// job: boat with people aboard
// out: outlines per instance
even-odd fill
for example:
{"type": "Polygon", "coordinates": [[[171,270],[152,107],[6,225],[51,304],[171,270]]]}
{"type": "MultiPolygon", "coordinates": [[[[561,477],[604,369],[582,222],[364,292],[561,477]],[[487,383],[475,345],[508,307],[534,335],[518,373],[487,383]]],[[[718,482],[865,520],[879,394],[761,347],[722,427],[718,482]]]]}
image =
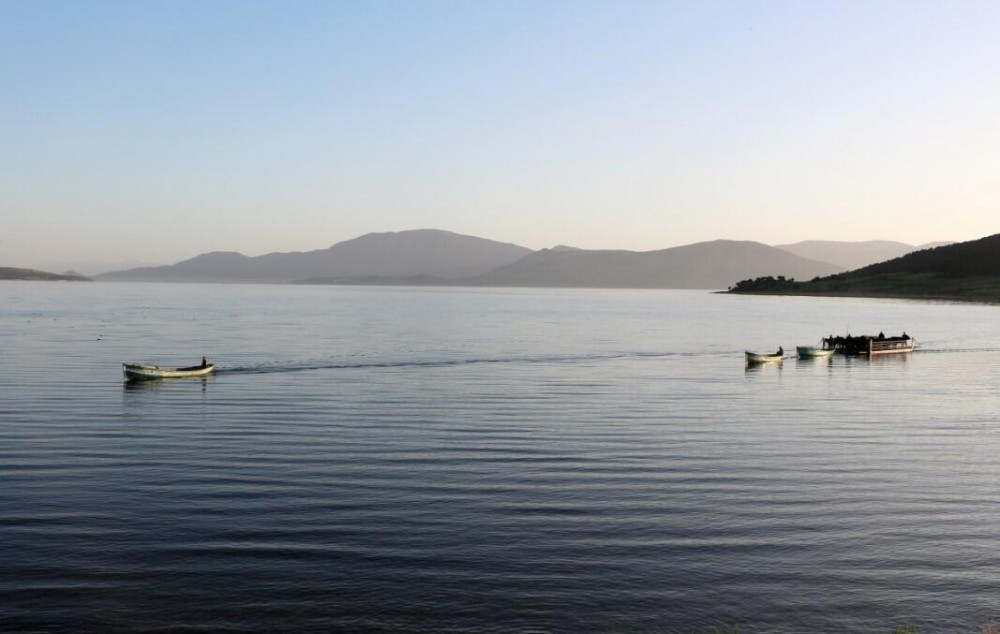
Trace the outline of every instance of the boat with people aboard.
{"type": "Polygon", "coordinates": [[[125,380],[154,380],[168,378],[204,377],[210,375],[215,369],[215,364],[209,363],[204,356],[200,365],[185,367],[163,367],[151,364],[137,363],[123,363],[123,372],[125,380]]]}
{"type": "Polygon", "coordinates": [[[886,337],[881,331],[877,336],[863,335],[830,336],[822,340],[823,349],[830,348],[841,354],[850,355],[875,355],[908,353],[914,351],[916,343],[914,338],[904,332],[899,336],[886,337]]]}
{"type": "Polygon", "coordinates": [[[748,365],[752,365],[768,363],[783,363],[784,353],[783,348],[779,348],[775,354],[762,354],[749,351],[745,351],[745,363],[748,365]]]}

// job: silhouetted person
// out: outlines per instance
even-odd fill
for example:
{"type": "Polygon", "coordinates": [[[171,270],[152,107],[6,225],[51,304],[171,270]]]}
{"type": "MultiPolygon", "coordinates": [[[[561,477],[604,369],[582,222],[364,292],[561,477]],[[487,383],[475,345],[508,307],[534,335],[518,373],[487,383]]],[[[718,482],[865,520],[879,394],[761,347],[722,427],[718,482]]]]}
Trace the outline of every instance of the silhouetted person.
{"type": "Polygon", "coordinates": [[[881,330],[878,335],[878,340],[880,340],[880,341],[885,339],[885,336],[883,332],[881,330]]]}
{"type": "Polygon", "coordinates": [[[201,363],[201,367],[204,368],[208,366],[207,358],[204,356],[203,355],[201,363]]]}
{"type": "Polygon", "coordinates": [[[783,356],[783,347],[780,347],[780,345],[778,351],[777,349],[776,355],[781,356],[783,356]]]}

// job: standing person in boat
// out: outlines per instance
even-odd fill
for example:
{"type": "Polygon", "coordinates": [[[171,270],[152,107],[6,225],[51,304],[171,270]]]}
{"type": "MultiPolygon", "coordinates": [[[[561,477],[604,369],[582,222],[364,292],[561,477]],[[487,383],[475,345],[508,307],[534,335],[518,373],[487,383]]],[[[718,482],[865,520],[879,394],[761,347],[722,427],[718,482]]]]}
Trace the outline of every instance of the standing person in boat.
{"type": "Polygon", "coordinates": [[[779,346],[779,348],[776,353],[776,356],[783,356],[783,347],[779,346]]]}
{"type": "Polygon", "coordinates": [[[206,356],[203,355],[201,362],[201,367],[204,368],[208,366],[208,364],[206,356]]]}

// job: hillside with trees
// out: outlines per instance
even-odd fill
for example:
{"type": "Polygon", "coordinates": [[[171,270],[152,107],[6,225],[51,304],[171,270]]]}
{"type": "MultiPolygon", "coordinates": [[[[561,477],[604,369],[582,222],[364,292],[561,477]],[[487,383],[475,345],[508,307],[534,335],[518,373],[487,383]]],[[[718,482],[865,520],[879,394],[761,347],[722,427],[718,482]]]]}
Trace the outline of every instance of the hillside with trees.
{"type": "Polygon", "coordinates": [[[871,265],[852,271],[816,278],[806,282],[775,278],[753,278],[740,281],[730,288],[730,292],[751,294],[811,295],[913,298],[1000,302],[1000,233],[977,240],[921,250],[884,262],[871,265]]]}

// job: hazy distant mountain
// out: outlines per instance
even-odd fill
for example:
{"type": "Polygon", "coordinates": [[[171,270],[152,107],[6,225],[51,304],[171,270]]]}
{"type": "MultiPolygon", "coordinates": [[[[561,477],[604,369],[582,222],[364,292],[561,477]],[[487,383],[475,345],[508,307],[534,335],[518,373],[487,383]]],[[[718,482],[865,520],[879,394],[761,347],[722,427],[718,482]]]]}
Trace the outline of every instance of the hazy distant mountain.
{"type": "Polygon", "coordinates": [[[75,274],[69,274],[61,275],[48,272],[30,269],[7,267],[0,267],[0,280],[16,280],[39,281],[89,281],[89,278],[75,274]]]}
{"type": "Polygon", "coordinates": [[[287,282],[316,278],[351,278],[427,276],[448,279],[476,276],[519,259],[532,251],[521,246],[438,230],[423,229],[410,231],[368,234],[336,244],[327,249],[306,252],[274,253],[251,258],[235,252],[215,252],[206,254],[169,266],[141,268],[104,274],[97,279],[115,281],[224,282],[287,282]]]}
{"type": "Polygon", "coordinates": [[[741,279],[766,275],[781,275],[798,279],[807,279],[836,273],[844,269],[835,265],[808,259],[756,242],[719,240],[648,252],[565,249],[547,249],[530,254],[516,262],[464,281],[485,286],[518,286],[724,289],[741,279]]]}
{"type": "Polygon", "coordinates": [[[937,242],[933,242],[920,245],[914,248],[914,251],[922,250],[933,249],[943,246],[949,246],[957,243],[953,241],[939,241],[937,242]]]}
{"type": "Polygon", "coordinates": [[[894,241],[878,240],[855,242],[810,240],[792,244],[776,245],[776,247],[802,257],[829,262],[850,270],[893,259],[914,251],[950,244],[949,242],[940,242],[918,246],[894,241]]]}
{"type": "Polygon", "coordinates": [[[332,277],[311,278],[295,281],[290,283],[301,285],[331,285],[354,286],[463,286],[462,280],[448,279],[424,275],[414,276],[366,276],[332,277]]]}

